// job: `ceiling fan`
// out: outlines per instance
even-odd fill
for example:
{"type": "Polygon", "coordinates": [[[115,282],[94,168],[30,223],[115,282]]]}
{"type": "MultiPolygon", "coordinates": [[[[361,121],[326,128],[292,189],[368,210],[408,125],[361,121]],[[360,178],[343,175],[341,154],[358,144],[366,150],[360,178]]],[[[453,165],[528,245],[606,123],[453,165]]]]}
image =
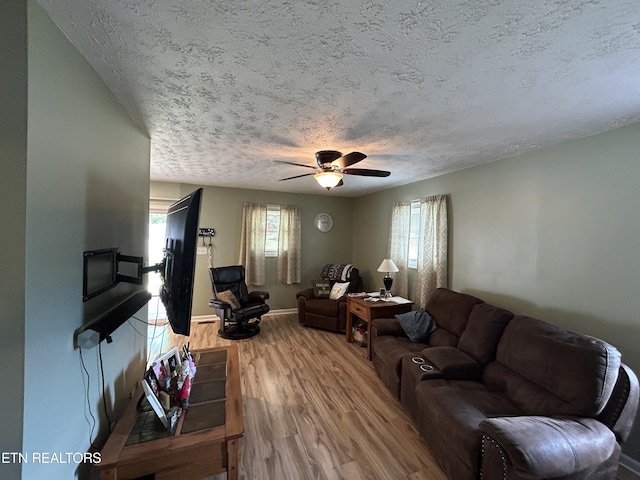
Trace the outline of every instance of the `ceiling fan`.
{"type": "Polygon", "coordinates": [[[348,168],[351,166],[363,160],[368,156],[359,152],[354,152],[344,155],[340,152],[332,150],[322,150],[315,153],[317,163],[317,167],[298,163],[278,160],[275,162],[313,169],[315,173],[308,173],[280,179],[282,181],[313,175],[320,185],[328,190],[338,187],[343,185],[343,175],[351,175],[381,177],[386,177],[390,175],[390,171],[356,168],[348,168]]]}

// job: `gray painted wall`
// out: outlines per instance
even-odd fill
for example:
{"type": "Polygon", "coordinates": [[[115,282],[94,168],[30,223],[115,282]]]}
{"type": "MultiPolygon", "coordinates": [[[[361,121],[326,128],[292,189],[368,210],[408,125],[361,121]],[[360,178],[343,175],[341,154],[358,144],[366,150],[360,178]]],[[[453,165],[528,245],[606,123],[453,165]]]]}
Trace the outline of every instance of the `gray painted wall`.
{"type": "MultiPolygon", "coordinates": [[[[4,412],[0,417],[0,452],[20,452],[22,445],[23,392],[24,380],[24,313],[25,291],[25,241],[27,149],[27,7],[25,2],[5,2],[0,2],[0,135],[0,164],[2,172],[0,176],[0,221],[3,231],[0,241],[0,263],[2,271],[0,278],[0,362],[11,370],[9,384],[1,390],[0,399],[4,412]]],[[[19,478],[21,467],[18,463],[0,465],[0,478],[19,478]]]]}
{"type": "MultiPolygon", "coordinates": [[[[296,308],[296,292],[309,287],[312,279],[317,279],[324,263],[350,263],[352,256],[352,199],[339,198],[322,194],[312,195],[217,187],[204,187],[204,191],[200,220],[200,228],[211,227],[216,230],[216,235],[213,239],[214,250],[214,266],[237,265],[239,259],[242,209],[245,202],[268,204],[296,205],[300,208],[302,225],[302,280],[300,284],[286,285],[276,284],[276,258],[267,258],[266,267],[266,284],[262,286],[249,286],[249,290],[267,290],[270,295],[269,304],[272,309],[296,308]],[[314,226],[315,215],[322,212],[328,213],[333,217],[334,226],[329,232],[321,233],[314,226]]],[[[208,305],[212,294],[207,268],[207,256],[199,255],[197,260],[194,290],[193,316],[216,314],[208,305]]],[[[151,182],[151,198],[178,198],[195,190],[199,186],[151,182]]]]}
{"type": "MultiPolygon", "coordinates": [[[[92,305],[82,303],[82,252],[89,249],[117,246],[125,253],[144,256],[146,245],[150,141],[147,134],[135,125],[98,77],[34,0],[1,3],[2,45],[8,36],[10,55],[2,55],[2,103],[11,98],[11,109],[0,112],[0,139],[3,158],[2,196],[11,194],[9,218],[13,230],[0,239],[0,251],[12,254],[7,260],[3,254],[3,278],[14,281],[2,283],[2,349],[7,381],[3,390],[2,451],[23,452],[29,457],[34,452],[83,452],[89,449],[91,427],[79,353],[73,346],[73,331],[108,303],[127,294],[127,288],[118,288],[92,305]],[[13,358],[5,361],[7,350],[13,358]],[[24,351],[24,376],[21,370],[24,351]]],[[[115,419],[128,399],[128,394],[145,369],[146,328],[138,335],[125,324],[113,335],[113,344],[102,346],[108,410],[115,419]]],[[[72,463],[44,464],[31,463],[20,465],[0,464],[0,478],[44,478],[53,479],[88,478],[88,471],[72,463]]],[[[97,349],[84,351],[84,360],[91,377],[89,404],[94,416],[100,419],[92,438],[99,433],[98,446],[108,433],[102,406],[97,349]]]]}
{"type": "MultiPolygon", "coordinates": [[[[378,278],[377,267],[386,253],[391,206],[395,201],[415,199],[434,194],[450,194],[450,288],[475,295],[489,302],[570,329],[599,337],[617,346],[627,364],[640,374],[640,351],[637,346],[640,335],[640,294],[640,256],[637,251],[640,234],[640,161],[640,124],[565,143],[549,148],[359,198],[354,203],[354,245],[367,241],[370,249],[354,249],[354,262],[363,267],[365,278],[378,278]],[[372,210],[389,213],[372,221],[369,214],[372,210]]],[[[636,424],[632,436],[623,450],[635,458],[640,458],[640,425],[636,424]]]]}

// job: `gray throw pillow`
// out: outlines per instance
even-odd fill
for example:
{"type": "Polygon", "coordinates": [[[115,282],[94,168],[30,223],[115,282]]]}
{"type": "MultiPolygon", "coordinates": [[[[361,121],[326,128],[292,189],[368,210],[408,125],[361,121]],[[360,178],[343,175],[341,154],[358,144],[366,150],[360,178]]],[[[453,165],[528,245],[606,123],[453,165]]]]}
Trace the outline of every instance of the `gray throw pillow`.
{"type": "Polygon", "coordinates": [[[237,309],[241,306],[237,298],[231,290],[226,290],[221,292],[215,293],[218,300],[228,303],[232,309],[237,309]]]}
{"type": "Polygon", "coordinates": [[[437,327],[435,322],[431,316],[422,308],[418,310],[396,315],[395,316],[407,336],[412,342],[419,343],[426,343],[430,335],[437,327]]]}

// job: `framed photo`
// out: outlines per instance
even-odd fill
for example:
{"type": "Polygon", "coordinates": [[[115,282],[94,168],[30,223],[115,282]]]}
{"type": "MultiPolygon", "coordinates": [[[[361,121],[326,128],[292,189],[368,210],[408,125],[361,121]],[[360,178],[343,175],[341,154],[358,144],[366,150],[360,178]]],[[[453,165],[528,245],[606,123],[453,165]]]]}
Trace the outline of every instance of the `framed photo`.
{"type": "Polygon", "coordinates": [[[142,383],[144,392],[147,400],[163,424],[166,429],[170,423],[164,408],[159,398],[161,393],[165,391],[167,387],[167,383],[171,378],[172,372],[181,365],[181,361],[178,348],[174,348],[163,354],[154,361],[146,372],[142,383]]]}
{"type": "Polygon", "coordinates": [[[169,424],[163,407],[160,402],[158,398],[148,383],[146,379],[143,379],[142,383],[143,387],[147,400],[152,407],[154,411],[161,421],[165,428],[167,428],[169,424]]]}
{"type": "Polygon", "coordinates": [[[178,348],[175,347],[163,354],[155,360],[154,364],[160,364],[164,366],[167,371],[169,375],[173,370],[181,365],[181,361],[178,348]]]}

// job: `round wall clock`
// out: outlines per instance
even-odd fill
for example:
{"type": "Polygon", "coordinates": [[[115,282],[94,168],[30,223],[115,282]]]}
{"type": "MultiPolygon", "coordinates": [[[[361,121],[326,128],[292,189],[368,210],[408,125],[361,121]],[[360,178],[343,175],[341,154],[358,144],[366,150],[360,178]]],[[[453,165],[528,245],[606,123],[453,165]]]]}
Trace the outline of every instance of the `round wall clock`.
{"type": "Polygon", "coordinates": [[[315,225],[317,229],[321,232],[327,232],[331,229],[333,225],[333,221],[331,216],[326,213],[319,213],[315,218],[315,225]]]}

